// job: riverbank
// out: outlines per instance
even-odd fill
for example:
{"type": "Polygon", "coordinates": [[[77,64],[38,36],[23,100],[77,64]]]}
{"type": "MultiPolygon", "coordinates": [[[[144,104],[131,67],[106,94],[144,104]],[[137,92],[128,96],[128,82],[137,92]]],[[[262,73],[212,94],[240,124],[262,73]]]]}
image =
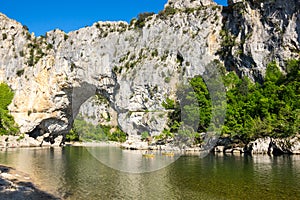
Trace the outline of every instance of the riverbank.
{"type": "MultiPolygon", "coordinates": [[[[160,144],[154,143],[150,144],[146,142],[130,139],[123,143],[108,141],[80,142],[67,142],[62,145],[62,136],[55,138],[53,145],[43,140],[42,136],[35,139],[26,134],[23,137],[19,136],[0,136],[0,149],[13,148],[43,147],[77,146],[95,147],[98,146],[110,146],[119,147],[123,149],[134,150],[150,150],[182,152],[201,152],[204,150],[201,145],[184,146],[180,149],[179,147],[172,145],[172,140],[164,144],[160,144]]],[[[270,138],[272,137],[259,138],[246,144],[241,140],[237,138],[219,138],[219,139],[210,150],[216,152],[232,153],[236,153],[259,154],[268,154],[272,155],[287,154],[300,154],[300,134],[292,137],[286,138],[270,138]]]]}
{"type": "Polygon", "coordinates": [[[57,200],[61,198],[59,198],[54,196],[37,188],[33,183],[32,180],[29,175],[26,174],[8,166],[0,165],[0,199],[24,200],[33,200],[42,199],[57,200]]]}
{"type": "Polygon", "coordinates": [[[74,141],[76,142],[65,142],[64,146],[72,146],[89,147],[106,146],[121,147],[121,143],[112,141],[105,141],[107,142],[102,141],[86,142],[80,142],[74,141]]]}
{"type": "MultiPolygon", "coordinates": [[[[273,138],[269,137],[259,138],[255,140],[248,143],[244,143],[241,139],[235,138],[224,137],[219,139],[212,147],[209,151],[225,153],[230,154],[266,154],[273,155],[292,154],[296,155],[300,154],[300,134],[292,137],[286,138],[273,138]]],[[[196,145],[184,146],[180,149],[179,147],[172,145],[172,142],[160,145],[156,144],[148,144],[148,142],[144,142],[131,140],[127,140],[127,141],[121,144],[121,148],[132,150],[149,150],[170,151],[186,153],[201,152],[208,150],[200,144],[196,145]]]]}
{"type": "Polygon", "coordinates": [[[5,135],[0,136],[0,148],[17,148],[22,147],[20,148],[37,147],[57,147],[61,145],[61,142],[63,138],[63,136],[58,136],[58,137],[54,139],[54,143],[52,144],[49,142],[45,142],[45,138],[47,137],[47,133],[45,136],[40,136],[36,138],[31,137],[27,134],[24,134],[19,136],[5,135]]]}

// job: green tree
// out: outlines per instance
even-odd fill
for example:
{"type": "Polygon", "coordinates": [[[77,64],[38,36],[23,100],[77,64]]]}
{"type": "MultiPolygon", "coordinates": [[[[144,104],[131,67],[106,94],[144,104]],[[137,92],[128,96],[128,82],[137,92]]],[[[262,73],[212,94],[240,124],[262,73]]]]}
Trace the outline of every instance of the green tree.
{"type": "Polygon", "coordinates": [[[14,94],[7,84],[1,83],[0,86],[0,135],[16,135],[19,131],[19,130],[16,124],[15,124],[13,116],[11,115],[10,114],[7,107],[11,103],[14,96],[14,94]]]}
{"type": "Polygon", "coordinates": [[[286,66],[287,74],[283,75],[275,62],[270,63],[267,67],[265,79],[261,85],[257,83],[253,83],[247,78],[240,79],[232,72],[228,73],[224,78],[224,82],[227,88],[227,113],[225,123],[222,132],[225,135],[229,135],[232,137],[236,135],[243,139],[246,142],[255,138],[268,136],[275,137],[286,137],[298,134],[300,129],[299,121],[300,95],[299,87],[300,79],[300,63],[297,59],[288,61],[286,66]]]}
{"type": "MultiPolygon", "coordinates": [[[[190,83],[194,91],[194,95],[190,94],[187,98],[192,98],[195,96],[197,101],[196,103],[194,102],[197,106],[199,110],[199,118],[200,116],[199,122],[199,126],[198,131],[203,132],[207,129],[210,123],[211,118],[212,106],[210,97],[208,89],[202,77],[198,76],[197,76],[192,79],[191,79],[190,83]]],[[[189,113],[193,113],[192,109],[189,113]]],[[[192,117],[196,116],[194,113],[192,117]]]]}

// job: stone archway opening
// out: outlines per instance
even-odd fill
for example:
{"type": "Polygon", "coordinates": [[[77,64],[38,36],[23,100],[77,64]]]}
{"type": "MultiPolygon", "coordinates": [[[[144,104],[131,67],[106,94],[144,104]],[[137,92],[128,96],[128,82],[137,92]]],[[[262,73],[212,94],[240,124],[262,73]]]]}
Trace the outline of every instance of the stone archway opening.
{"type": "MultiPolygon", "coordinates": [[[[119,140],[117,139],[123,140],[126,139],[126,135],[121,130],[119,127],[117,117],[117,113],[113,107],[113,103],[109,101],[109,97],[102,91],[97,89],[92,85],[85,84],[83,87],[86,87],[83,93],[81,88],[75,88],[72,103],[73,101],[73,112],[71,132],[82,141],[88,142],[91,141],[98,141],[119,140]],[[119,138],[122,136],[124,137],[121,139],[119,138]],[[119,134],[122,133],[123,135],[119,134]]],[[[68,134],[66,138],[68,141],[68,134]]]]}
{"type": "MultiPolygon", "coordinates": [[[[98,125],[105,121],[104,125],[108,126],[117,127],[117,115],[113,108],[112,95],[109,91],[113,91],[113,89],[106,89],[107,85],[103,84],[97,85],[86,82],[81,82],[73,86],[65,89],[63,95],[64,101],[61,101],[62,107],[58,112],[59,117],[50,117],[42,120],[33,130],[28,133],[29,136],[35,139],[40,142],[40,146],[47,144],[52,144],[63,145],[65,142],[66,136],[72,128],[75,120],[77,117],[81,118],[85,117],[85,120],[91,124],[98,125]],[[92,109],[97,109],[94,111],[100,113],[99,117],[96,113],[92,113],[92,109]],[[80,107],[84,107],[82,111],[80,111],[80,107]],[[106,116],[102,113],[100,112],[106,112],[106,116]],[[98,119],[103,118],[102,121],[98,119]],[[87,114],[87,117],[83,116],[87,114]],[[95,119],[92,121],[93,117],[95,119]],[[114,121],[111,120],[112,117],[114,121]]],[[[114,87],[114,84],[112,84],[108,87],[114,87]]]]}

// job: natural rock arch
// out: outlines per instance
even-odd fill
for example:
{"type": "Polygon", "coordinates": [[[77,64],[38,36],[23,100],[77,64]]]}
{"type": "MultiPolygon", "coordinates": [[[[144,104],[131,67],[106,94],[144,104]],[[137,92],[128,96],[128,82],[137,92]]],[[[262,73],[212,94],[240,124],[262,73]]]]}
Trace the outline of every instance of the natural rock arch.
{"type": "MultiPolygon", "coordinates": [[[[62,88],[58,91],[53,92],[47,87],[48,93],[54,93],[53,103],[57,98],[57,102],[53,104],[60,113],[58,117],[48,117],[40,121],[36,127],[29,133],[32,137],[37,137],[45,134],[44,140],[54,142],[54,138],[60,135],[64,135],[69,131],[82,103],[97,93],[105,96],[112,106],[117,112],[120,127],[126,132],[132,135],[138,135],[144,130],[149,131],[152,135],[159,134],[166,125],[167,115],[165,115],[159,119],[158,118],[164,111],[161,102],[169,95],[174,95],[178,84],[183,81],[182,77],[192,77],[196,75],[201,74],[205,71],[205,66],[215,58],[207,49],[202,47],[203,44],[197,41],[196,39],[192,40],[186,35],[175,35],[167,34],[163,37],[155,35],[145,33],[139,35],[139,39],[135,41],[135,46],[138,50],[116,49],[112,53],[110,48],[102,48],[107,43],[97,43],[92,46],[93,51],[89,45],[87,47],[81,46],[81,50],[69,51],[63,53],[64,56],[56,56],[52,63],[50,58],[43,60],[46,66],[40,65],[41,71],[48,75],[40,75],[49,79],[56,79],[57,75],[57,70],[61,71],[60,66],[64,66],[65,69],[69,71],[64,77],[64,81],[58,80],[55,84],[63,84],[62,88]],[[140,54],[145,47],[142,41],[155,38],[159,37],[158,44],[160,48],[149,47],[146,56],[141,55],[137,58],[136,54],[140,54]],[[169,61],[168,66],[158,66],[157,62],[162,65],[168,60],[161,61],[165,52],[170,52],[166,55],[169,61]],[[119,68],[124,67],[121,72],[115,65],[123,59],[128,60],[124,66],[119,66],[119,68]],[[92,58],[84,51],[86,55],[81,56],[83,47],[89,50],[93,56],[92,58]],[[144,58],[157,52],[158,56],[148,60],[144,58]],[[185,69],[179,69],[178,57],[180,57],[181,61],[180,65],[184,65],[185,69]],[[168,44],[162,41],[179,41],[177,42],[168,44]],[[203,55],[198,56],[200,48],[203,55]],[[137,62],[141,58],[145,60],[137,62]],[[97,61],[101,64],[98,66],[97,61]],[[103,50],[96,52],[99,49],[103,50]],[[49,68],[49,63],[52,64],[49,68]],[[113,58],[111,54],[115,55],[113,58]]],[[[119,40],[125,36],[120,35],[116,38],[112,39],[113,42],[119,40]]],[[[65,50],[62,43],[60,49],[65,50]]]]}
{"type": "MultiPolygon", "coordinates": [[[[52,142],[55,137],[68,132],[81,104],[95,93],[99,93],[105,96],[118,113],[119,124],[124,131],[132,135],[139,135],[138,129],[148,130],[154,135],[160,133],[166,125],[166,115],[159,118],[164,109],[161,105],[166,96],[174,96],[177,85],[183,79],[179,77],[192,77],[205,71],[204,67],[213,60],[217,58],[214,54],[217,49],[205,46],[210,37],[205,39],[201,36],[192,38],[188,34],[180,32],[176,33],[173,27],[161,21],[148,21],[155,24],[151,27],[138,30],[129,28],[124,32],[113,32],[104,37],[98,37],[100,27],[106,27],[110,24],[110,29],[118,29],[123,26],[123,22],[97,24],[68,34],[68,39],[65,40],[65,33],[57,30],[47,33],[47,42],[53,46],[53,50],[36,64],[34,69],[25,69],[25,75],[32,76],[33,80],[24,80],[16,94],[12,110],[17,122],[21,125],[22,132],[28,132],[35,137],[46,134],[52,142]],[[27,113],[21,112],[17,105],[23,105],[19,102],[32,93],[32,101],[26,101],[24,110],[33,110],[24,122],[24,118],[27,113]],[[183,59],[179,64],[177,61],[179,56],[183,59]],[[30,86],[30,94],[27,93],[30,86]]],[[[207,30],[207,34],[217,34],[207,30]]]]}
{"type": "MultiPolygon", "coordinates": [[[[91,26],[67,34],[62,31],[56,30],[47,33],[45,38],[41,37],[37,38],[27,32],[22,25],[0,14],[0,24],[7,37],[5,41],[0,40],[2,47],[0,51],[2,57],[0,64],[0,80],[8,83],[15,92],[15,97],[9,108],[16,121],[20,125],[21,133],[29,133],[33,136],[45,135],[45,138],[54,138],[58,135],[66,133],[71,127],[77,107],[73,105],[74,90],[85,92],[85,85],[106,97],[118,113],[118,122],[122,129],[132,135],[138,135],[136,128],[147,127],[154,135],[159,133],[165,125],[163,122],[166,117],[159,118],[160,114],[146,111],[164,111],[160,103],[167,97],[174,97],[174,92],[177,84],[185,78],[204,73],[205,67],[215,59],[221,60],[217,54],[221,47],[223,39],[220,35],[221,30],[226,28],[231,30],[231,23],[226,23],[228,19],[233,18],[239,21],[242,17],[244,24],[253,24],[253,31],[263,26],[259,19],[263,17],[259,15],[260,8],[250,2],[244,2],[248,11],[242,15],[236,16],[208,0],[202,1],[169,1],[168,6],[175,6],[176,13],[163,12],[158,15],[153,15],[146,19],[144,27],[135,27],[134,23],[130,25],[125,22],[99,22],[91,26]],[[253,11],[258,15],[254,19],[249,15],[253,11]],[[43,56],[39,55],[38,50],[43,51],[43,56]],[[178,55],[183,59],[177,63],[178,55]],[[230,18],[224,18],[225,14],[230,18]],[[230,27],[225,27],[225,23],[230,27]],[[19,51],[20,56],[16,55],[19,51]]],[[[237,71],[241,71],[248,75],[254,72],[263,74],[264,61],[269,59],[270,51],[258,52],[254,51],[260,42],[256,40],[257,34],[246,28],[242,30],[250,37],[243,41],[244,54],[253,59],[258,68],[244,67],[242,57],[238,55],[238,49],[235,45],[228,50],[237,63],[237,71]]],[[[297,12],[298,4],[286,8],[294,15],[288,22],[289,26],[288,33],[283,35],[283,42],[289,47],[292,40],[297,47],[299,42],[297,25],[298,21],[297,12]]],[[[281,61],[296,54],[289,50],[283,50],[276,55],[281,61]]],[[[235,26],[236,40],[242,42],[241,30],[235,26]]],[[[265,31],[264,36],[269,37],[276,33],[265,31]]]]}

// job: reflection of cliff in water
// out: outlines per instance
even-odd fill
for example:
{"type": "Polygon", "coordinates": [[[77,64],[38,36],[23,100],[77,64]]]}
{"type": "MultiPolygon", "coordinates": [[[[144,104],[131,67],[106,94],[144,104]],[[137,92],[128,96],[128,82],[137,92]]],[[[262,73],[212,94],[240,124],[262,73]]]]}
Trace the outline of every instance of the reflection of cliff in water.
{"type": "MultiPolygon", "coordinates": [[[[11,149],[0,152],[0,163],[11,166],[30,175],[35,183],[42,189],[66,199],[176,199],[180,198],[195,199],[264,199],[267,197],[270,199],[299,199],[300,197],[298,190],[300,186],[300,155],[271,157],[261,155],[249,156],[245,156],[226,154],[221,153],[217,154],[210,154],[204,158],[200,158],[197,156],[182,156],[175,162],[157,171],[146,173],[136,174],[121,172],[110,168],[106,166],[93,157],[90,152],[84,147],[64,147],[66,148],[11,149]]],[[[110,157],[112,163],[118,163],[122,156],[114,148],[101,152],[97,152],[97,147],[93,147],[93,153],[107,155],[107,161],[110,157]]],[[[142,166],[137,163],[129,164],[135,160],[134,155],[132,159],[126,156],[129,166],[142,166]]],[[[127,164],[120,162],[120,166],[127,164]]]]}

